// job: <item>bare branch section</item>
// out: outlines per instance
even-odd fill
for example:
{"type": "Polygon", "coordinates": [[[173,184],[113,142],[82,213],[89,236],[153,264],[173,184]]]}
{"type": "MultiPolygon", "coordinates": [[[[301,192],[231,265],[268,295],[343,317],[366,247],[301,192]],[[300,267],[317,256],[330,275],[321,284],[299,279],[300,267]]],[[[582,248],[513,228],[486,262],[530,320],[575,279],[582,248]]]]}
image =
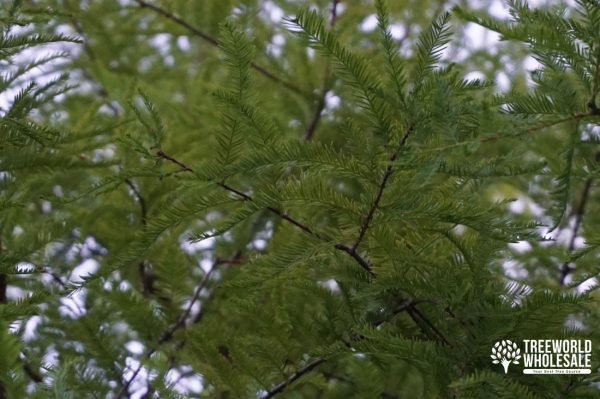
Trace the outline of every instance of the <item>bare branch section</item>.
{"type": "MultiPolygon", "coordinates": [[[[141,0],[133,0],[142,8],[147,8],[168,19],[214,46],[219,46],[218,40],[210,35],[192,25],[183,19],[164,9],[154,4],[141,0]]],[[[265,68],[253,62],[249,65],[255,70],[267,78],[285,87],[291,91],[304,97],[310,98],[314,96],[293,84],[277,76],[265,68]]]]}
{"type": "Polygon", "coordinates": [[[282,392],[291,384],[306,374],[314,369],[318,366],[326,361],[324,358],[318,358],[313,360],[303,367],[299,369],[291,375],[284,381],[278,384],[273,388],[266,393],[261,399],[270,399],[282,392]]]}
{"type": "MultiPolygon", "coordinates": [[[[585,212],[585,208],[588,201],[592,185],[592,179],[588,178],[585,183],[578,206],[575,210],[575,222],[572,235],[569,244],[568,248],[569,252],[574,251],[575,247],[575,242],[578,236],[585,212]]],[[[570,262],[565,262],[562,266],[559,281],[560,285],[563,286],[567,277],[575,268],[568,263],[570,262]]]]}

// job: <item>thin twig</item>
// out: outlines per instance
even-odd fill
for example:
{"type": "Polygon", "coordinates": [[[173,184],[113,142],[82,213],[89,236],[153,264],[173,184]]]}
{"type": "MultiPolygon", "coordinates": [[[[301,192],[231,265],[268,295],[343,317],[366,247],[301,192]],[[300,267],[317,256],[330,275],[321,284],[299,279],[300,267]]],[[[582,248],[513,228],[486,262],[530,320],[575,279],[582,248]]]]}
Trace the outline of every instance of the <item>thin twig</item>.
{"type": "Polygon", "coordinates": [[[374,200],[360,228],[358,237],[352,247],[352,251],[356,251],[363,239],[368,229],[381,200],[389,179],[394,171],[393,163],[397,158],[402,148],[405,144],[409,136],[412,131],[412,127],[409,127],[405,132],[402,138],[399,147],[389,156],[389,163],[379,186],[374,200]]]}
{"type": "MultiPolygon", "coordinates": [[[[364,258],[353,248],[351,248],[341,243],[336,243],[334,248],[349,254],[357,263],[371,275],[376,275],[372,272],[370,263],[364,258]]],[[[290,217],[284,212],[272,207],[266,209],[279,216],[309,234],[319,239],[329,241],[302,223],[290,217]]],[[[414,320],[424,333],[428,332],[427,325],[437,334],[439,339],[450,345],[448,341],[422,313],[418,312],[419,317],[413,317],[414,320]],[[423,322],[427,323],[424,326],[423,322]]],[[[167,154],[163,151],[159,150],[156,155],[177,165],[185,171],[194,173],[193,169],[186,164],[167,154]]],[[[253,201],[252,197],[219,181],[217,184],[228,191],[233,193],[248,201],[253,201]]],[[[395,160],[406,141],[412,130],[409,127],[401,140],[399,149],[391,156],[391,161],[395,160]]],[[[380,186],[382,192],[389,177],[391,166],[388,166],[386,173],[387,176],[380,186]]],[[[373,208],[377,207],[378,201],[371,207],[373,208]]],[[[368,228],[368,222],[365,226],[365,229],[368,228]]]]}
{"type": "Polygon", "coordinates": [[[119,399],[126,395],[130,385],[135,379],[143,367],[143,361],[148,359],[157,351],[159,346],[171,340],[176,331],[185,327],[186,322],[191,312],[193,307],[199,299],[201,292],[206,286],[213,271],[215,271],[218,266],[216,262],[209,271],[206,272],[203,278],[195,290],[189,304],[182,313],[174,324],[163,333],[159,339],[156,346],[150,349],[143,357],[140,361],[138,366],[128,380],[124,383],[122,388],[116,398],[119,399]]]}
{"type": "MultiPolygon", "coordinates": [[[[299,228],[310,235],[324,241],[328,241],[325,237],[314,231],[309,227],[295,219],[291,217],[285,212],[269,206],[267,210],[299,228]]],[[[370,274],[374,275],[368,262],[355,251],[343,244],[339,243],[334,245],[335,248],[349,254],[352,258],[356,260],[358,264],[370,274]]],[[[164,151],[159,150],[156,155],[179,166],[183,170],[187,172],[194,173],[193,169],[186,164],[165,153],[164,151]]],[[[222,182],[214,182],[220,187],[240,197],[246,201],[253,201],[253,198],[249,195],[222,182]]]]}
{"type": "MultiPolygon", "coordinates": [[[[447,345],[452,346],[445,337],[416,307],[417,304],[425,301],[403,301],[388,318],[375,322],[372,326],[377,327],[391,320],[399,314],[406,311],[419,327],[425,332],[428,330],[427,325],[437,338],[447,345]]],[[[282,392],[293,382],[297,380],[327,360],[323,358],[317,358],[305,366],[294,373],[284,381],[278,384],[265,395],[260,398],[262,399],[269,399],[282,392]]]]}
{"type": "MultiPolygon", "coordinates": [[[[168,19],[186,29],[190,32],[206,41],[214,46],[219,46],[218,40],[210,35],[195,27],[183,19],[164,9],[158,6],[143,0],[133,0],[142,8],[147,8],[168,19]]],[[[263,67],[251,61],[250,66],[268,79],[280,84],[295,93],[307,97],[312,97],[312,94],[307,93],[295,85],[275,75],[263,67]]]]}
{"type": "Polygon", "coordinates": [[[147,209],[145,200],[141,194],[141,193],[134,183],[128,178],[127,177],[124,181],[131,190],[136,198],[138,203],[140,207],[141,219],[142,224],[146,227],[147,221],[147,209]]]}
{"type": "Polygon", "coordinates": [[[175,332],[181,328],[183,328],[191,312],[193,307],[199,299],[201,292],[206,286],[212,273],[216,270],[218,266],[216,261],[211,268],[211,269],[206,272],[201,282],[196,288],[192,298],[189,303],[185,310],[180,316],[175,324],[164,333],[159,340],[159,345],[166,342],[170,340],[175,332]]]}
{"type": "MultiPolygon", "coordinates": [[[[197,324],[201,322],[205,315],[207,306],[213,299],[215,294],[213,289],[203,301],[202,306],[198,313],[194,317],[191,324],[197,324]]],[[[243,265],[245,261],[242,258],[242,253],[238,250],[234,256],[228,259],[217,258],[215,262],[215,266],[227,264],[232,265],[243,265]]],[[[178,348],[182,347],[184,345],[179,345],[178,348]]]]}
{"type": "Polygon", "coordinates": [[[289,385],[317,367],[318,366],[326,361],[324,358],[318,358],[313,360],[303,367],[299,369],[291,375],[284,381],[276,385],[264,395],[261,399],[269,399],[284,391],[289,385]]]}
{"type": "MultiPolygon", "coordinates": [[[[326,97],[330,89],[328,82],[323,85],[322,93],[318,101],[312,118],[306,131],[304,136],[304,140],[309,141],[312,139],[319,123],[324,109],[326,101],[326,97]]],[[[329,66],[327,66],[324,80],[329,80],[329,66]]]]}
{"type": "Polygon", "coordinates": [[[337,249],[347,253],[348,254],[359,263],[361,267],[367,271],[370,275],[375,276],[375,274],[372,270],[371,264],[364,258],[354,249],[344,244],[339,243],[335,245],[336,250],[337,249]]]}
{"type": "Polygon", "coordinates": [[[390,315],[370,324],[376,328],[385,323],[389,322],[401,313],[406,312],[420,329],[425,334],[430,335],[429,331],[433,332],[432,338],[438,340],[451,347],[453,347],[444,335],[416,306],[422,303],[428,303],[438,304],[434,301],[428,300],[415,300],[403,299],[390,315]]]}
{"type": "Polygon", "coordinates": [[[398,315],[403,312],[407,311],[408,307],[413,305],[414,301],[407,300],[403,300],[394,310],[390,316],[381,319],[372,323],[372,326],[376,328],[381,326],[383,324],[390,321],[396,317],[398,315]]]}
{"type": "MultiPolygon", "coordinates": [[[[326,103],[326,98],[333,84],[331,81],[331,65],[329,61],[325,68],[321,94],[317,102],[317,105],[314,112],[313,117],[306,131],[304,138],[306,141],[310,141],[314,135],[323,113],[326,103]]],[[[330,29],[334,29],[337,18],[337,7],[340,1],[341,0],[333,0],[331,10],[330,25],[330,29]]]]}
{"type": "MultiPolygon", "coordinates": [[[[140,277],[140,281],[142,286],[142,291],[145,296],[149,295],[156,294],[155,285],[156,276],[147,266],[147,262],[143,260],[138,263],[138,273],[140,277]]],[[[127,178],[126,177],[125,182],[132,192],[140,208],[142,228],[145,230],[147,226],[147,208],[145,199],[138,188],[131,179],[127,178]]],[[[168,301],[170,299],[160,295],[156,295],[161,299],[168,301]]]]}
{"type": "MultiPolygon", "coordinates": [[[[409,305],[406,310],[409,315],[417,325],[421,325],[418,320],[421,320],[434,334],[434,336],[448,346],[453,347],[453,346],[438,328],[418,309],[414,303],[409,305]]],[[[421,326],[421,330],[424,330],[423,326],[421,326]]]]}
{"type": "MultiPolygon", "coordinates": [[[[568,247],[568,251],[571,252],[575,249],[575,242],[578,236],[579,230],[582,223],[586,205],[587,204],[592,185],[592,178],[588,178],[585,183],[582,192],[579,204],[575,210],[575,222],[572,235],[568,247]]],[[[560,285],[563,286],[567,277],[575,268],[571,266],[567,260],[562,266],[559,281],[560,285]]]]}
{"type": "MultiPolygon", "coordinates": [[[[576,214],[576,218],[573,235],[572,236],[569,245],[569,252],[573,252],[575,245],[575,241],[577,237],[579,228],[582,220],[592,182],[590,177],[586,182],[582,194],[580,203],[576,214]]],[[[597,96],[599,89],[598,83],[600,74],[600,60],[597,61],[595,72],[594,86],[591,97],[587,105],[590,110],[589,114],[596,116],[600,115],[600,110],[595,101],[595,97],[597,96]]],[[[562,287],[565,283],[566,278],[574,269],[574,267],[570,266],[569,262],[565,262],[562,267],[559,282],[562,287]]]]}
{"type": "Polygon", "coordinates": [[[169,161],[178,165],[179,166],[185,171],[189,172],[194,173],[193,169],[186,164],[178,160],[167,154],[164,151],[160,150],[157,152],[157,156],[158,156],[169,161]]]}

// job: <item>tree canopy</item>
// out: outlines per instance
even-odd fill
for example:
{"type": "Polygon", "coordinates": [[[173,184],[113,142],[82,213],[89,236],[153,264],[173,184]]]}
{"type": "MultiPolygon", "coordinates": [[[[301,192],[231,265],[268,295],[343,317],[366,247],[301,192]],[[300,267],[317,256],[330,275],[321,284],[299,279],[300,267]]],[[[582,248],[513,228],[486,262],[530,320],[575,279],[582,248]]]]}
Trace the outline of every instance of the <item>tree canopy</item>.
{"type": "Polygon", "coordinates": [[[0,3],[0,398],[597,398],[600,330],[597,277],[600,272],[600,5],[598,0],[540,4],[433,0],[202,0],[13,0],[0,3]],[[570,338],[593,341],[592,375],[530,376],[494,364],[495,342],[570,338]]]}

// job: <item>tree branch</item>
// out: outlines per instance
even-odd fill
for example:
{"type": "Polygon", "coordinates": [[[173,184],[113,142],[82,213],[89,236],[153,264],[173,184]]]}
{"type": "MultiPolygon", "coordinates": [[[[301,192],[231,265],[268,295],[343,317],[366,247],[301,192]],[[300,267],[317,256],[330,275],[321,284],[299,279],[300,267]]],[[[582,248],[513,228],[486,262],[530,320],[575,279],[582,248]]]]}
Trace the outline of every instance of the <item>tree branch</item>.
{"type": "MultiPolygon", "coordinates": [[[[328,241],[325,237],[314,231],[309,227],[295,219],[291,217],[285,212],[273,207],[266,207],[267,210],[299,228],[308,234],[323,241],[328,241]]],[[[339,243],[334,245],[334,248],[347,253],[358,262],[360,266],[372,275],[374,275],[368,262],[355,251],[343,244],[339,243]]],[[[184,171],[194,173],[193,169],[186,164],[174,158],[163,151],[159,150],[156,155],[177,165],[184,171]]],[[[252,197],[222,182],[214,182],[220,187],[234,194],[247,201],[253,201],[252,197]]]]}
{"type": "MultiPolygon", "coordinates": [[[[309,141],[312,139],[319,123],[324,109],[326,101],[326,97],[330,89],[328,83],[323,83],[322,93],[318,100],[313,116],[306,131],[304,136],[304,140],[309,141]]],[[[324,80],[327,81],[329,78],[329,65],[326,69],[325,76],[324,80]]]]}
{"type": "Polygon", "coordinates": [[[393,163],[397,158],[402,148],[405,144],[409,136],[412,131],[412,127],[409,127],[405,132],[402,138],[398,149],[391,154],[389,158],[389,163],[379,186],[374,200],[360,228],[359,235],[352,247],[352,251],[355,251],[363,240],[381,200],[383,193],[394,170],[393,167],[393,163]]]}
{"type": "Polygon", "coordinates": [[[318,366],[326,361],[324,358],[318,358],[313,360],[303,367],[299,369],[291,375],[284,381],[276,385],[264,395],[261,399],[269,399],[284,391],[289,385],[314,369],[318,366]]]}
{"type": "Polygon", "coordinates": [[[126,395],[130,385],[135,379],[143,367],[143,361],[148,359],[157,351],[159,346],[171,340],[176,331],[185,327],[188,318],[193,307],[199,299],[201,292],[206,286],[212,273],[216,270],[219,264],[215,262],[210,270],[206,272],[198,286],[196,288],[188,305],[179,317],[176,322],[163,333],[159,339],[156,346],[150,349],[143,357],[140,361],[138,366],[130,377],[127,379],[117,397],[119,399],[126,395]]]}
{"type": "Polygon", "coordinates": [[[371,264],[364,258],[353,248],[349,247],[344,244],[339,243],[335,245],[336,250],[337,249],[347,253],[358,262],[361,267],[367,271],[371,276],[375,276],[375,274],[372,270],[371,264]]]}
{"type": "MultiPolygon", "coordinates": [[[[358,264],[372,276],[375,276],[371,269],[371,264],[354,249],[356,248],[351,248],[344,244],[336,243],[333,248],[344,252],[351,256],[358,264]]],[[[442,334],[419,310],[411,312],[418,317],[411,316],[424,333],[428,331],[427,326],[436,333],[437,337],[446,344],[450,345],[448,341],[442,334]],[[424,326],[423,322],[427,323],[424,326]]],[[[315,232],[307,226],[289,216],[284,212],[272,207],[266,209],[275,214],[309,234],[319,239],[326,241],[326,238],[315,232]]],[[[186,164],[165,153],[160,149],[157,153],[158,156],[171,162],[177,165],[185,171],[193,173],[193,169],[186,164]]],[[[219,181],[217,185],[241,197],[245,200],[252,201],[252,197],[219,181]]],[[[399,154],[401,147],[405,144],[412,129],[407,129],[401,141],[399,149],[390,157],[390,161],[394,161],[399,154]]],[[[381,196],[387,180],[391,174],[391,164],[386,170],[386,174],[384,180],[380,186],[379,200],[381,196]]],[[[378,199],[372,206],[371,218],[373,213],[379,202],[378,199]]],[[[368,223],[366,223],[364,229],[368,228],[368,223]]]]}
{"type": "Polygon", "coordinates": [[[138,203],[140,207],[141,219],[142,224],[146,227],[147,221],[147,209],[145,200],[141,194],[139,190],[132,181],[128,178],[127,177],[124,181],[131,190],[137,200],[138,203]]]}
{"type": "MultiPolygon", "coordinates": [[[[575,242],[578,236],[579,230],[582,223],[586,205],[588,200],[592,185],[592,178],[588,178],[585,183],[582,192],[581,196],[580,201],[575,211],[575,222],[572,236],[569,243],[568,250],[571,253],[575,248],[575,242]]],[[[561,286],[563,286],[567,277],[574,269],[574,267],[570,265],[568,261],[562,265],[560,275],[559,282],[561,286]]]]}
{"type": "MultiPolygon", "coordinates": [[[[389,321],[399,314],[406,311],[416,324],[420,327],[423,332],[432,331],[436,339],[451,347],[452,346],[439,329],[438,329],[415,307],[420,301],[407,301],[402,302],[394,311],[389,318],[383,319],[374,323],[373,326],[377,327],[389,321]]],[[[289,385],[318,366],[327,360],[323,358],[317,358],[310,362],[305,366],[295,372],[284,381],[278,384],[265,394],[261,399],[269,399],[284,391],[289,385]]]]}
{"type": "Polygon", "coordinates": [[[212,273],[217,269],[220,264],[221,263],[215,262],[211,268],[211,269],[206,272],[202,280],[196,288],[194,293],[190,302],[182,314],[181,314],[176,323],[171,326],[161,337],[158,342],[159,345],[164,343],[170,340],[173,336],[176,331],[184,327],[193,307],[199,299],[201,292],[206,286],[212,273]]]}
{"type": "Polygon", "coordinates": [[[411,303],[406,309],[406,310],[409,315],[417,325],[419,325],[422,331],[426,331],[428,327],[433,333],[434,337],[438,340],[451,347],[453,346],[438,328],[417,308],[415,303],[411,303]],[[424,325],[420,324],[424,322],[424,325]]]}
{"type": "MultiPolygon", "coordinates": [[[[143,0],[133,0],[142,8],[147,8],[168,19],[179,25],[195,35],[201,38],[214,46],[219,46],[219,43],[217,39],[195,27],[183,19],[164,9],[158,6],[143,0]]],[[[306,92],[295,85],[282,79],[258,64],[251,62],[250,66],[255,70],[267,78],[285,87],[295,93],[310,98],[314,96],[306,92]]]]}

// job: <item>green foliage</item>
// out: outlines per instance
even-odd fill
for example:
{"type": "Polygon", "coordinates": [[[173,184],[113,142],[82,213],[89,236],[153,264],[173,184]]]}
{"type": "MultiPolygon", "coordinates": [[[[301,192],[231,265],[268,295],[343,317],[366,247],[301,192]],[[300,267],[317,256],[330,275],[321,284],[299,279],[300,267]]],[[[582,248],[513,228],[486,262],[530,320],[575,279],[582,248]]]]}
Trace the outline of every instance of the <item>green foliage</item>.
{"type": "Polygon", "coordinates": [[[82,2],[45,0],[37,2],[14,1],[0,6],[0,355],[0,398],[159,397],[460,398],[580,398],[598,395],[597,377],[507,375],[489,359],[490,347],[500,339],[590,338],[598,349],[598,285],[600,236],[598,128],[600,121],[600,5],[597,0],[581,0],[574,6],[531,7],[524,2],[508,1],[509,15],[504,21],[481,14],[465,1],[453,9],[434,1],[287,1],[184,1],[82,2]],[[468,21],[500,34],[501,44],[480,54],[467,45],[468,21]],[[537,69],[524,73],[516,67],[525,55],[537,61],[537,69]],[[510,87],[498,88],[493,81],[494,73],[510,77],[510,87]],[[492,68],[481,80],[470,73],[492,68]]]}

